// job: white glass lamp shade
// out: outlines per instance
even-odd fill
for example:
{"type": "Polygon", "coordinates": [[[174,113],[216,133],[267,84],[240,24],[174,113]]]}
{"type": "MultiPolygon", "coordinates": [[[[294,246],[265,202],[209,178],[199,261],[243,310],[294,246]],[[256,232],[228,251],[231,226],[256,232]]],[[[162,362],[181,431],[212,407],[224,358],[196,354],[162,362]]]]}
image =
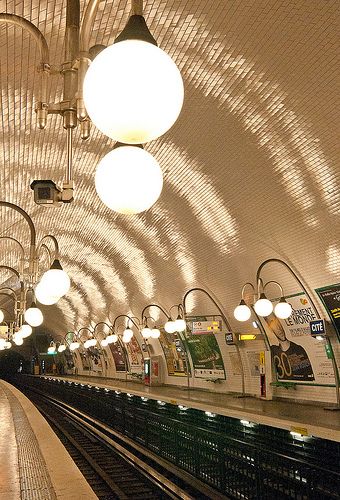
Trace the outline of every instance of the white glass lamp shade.
{"type": "Polygon", "coordinates": [[[118,335],[114,334],[113,334],[106,336],[106,341],[107,339],[108,344],[115,343],[118,341],[118,335]]]}
{"type": "Polygon", "coordinates": [[[159,338],[160,336],[160,330],[156,328],[153,328],[151,331],[151,337],[155,339],[159,338]]]}
{"type": "Polygon", "coordinates": [[[150,328],[146,327],[145,327],[141,330],[141,334],[144,339],[147,339],[151,337],[152,335],[152,330],[150,328]]]}
{"type": "Polygon", "coordinates": [[[40,309],[36,307],[37,306],[33,303],[29,309],[27,309],[24,315],[25,320],[30,326],[35,327],[40,326],[43,322],[43,315],[40,309]]]}
{"type": "Polygon", "coordinates": [[[292,306],[283,299],[281,299],[275,306],[274,311],[274,313],[278,318],[282,319],[286,319],[291,315],[292,311],[292,306]]]}
{"type": "Polygon", "coordinates": [[[50,269],[46,272],[44,274],[41,280],[41,282],[48,295],[56,297],[61,297],[65,295],[69,291],[71,283],[70,284],[70,279],[66,272],[62,268],[60,263],[58,259],[55,259],[50,269]]]}
{"type": "Polygon", "coordinates": [[[176,330],[175,322],[171,320],[170,320],[165,323],[164,328],[167,333],[174,333],[176,330]]]}
{"type": "Polygon", "coordinates": [[[102,347],[106,347],[108,345],[108,341],[107,338],[103,338],[105,339],[102,339],[100,343],[102,347]]]}
{"type": "Polygon", "coordinates": [[[105,205],[115,211],[122,214],[136,214],[144,211],[151,207],[158,199],[162,190],[163,182],[163,178],[161,169],[158,163],[151,154],[139,147],[135,146],[118,146],[101,159],[98,165],[95,176],[95,184],[98,195],[105,205]]]}
{"type": "Polygon", "coordinates": [[[108,47],[95,57],[85,75],[83,91],[85,106],[92,121],[101,132],[111,138],[124,143],[133,144],[145,143],[154,140],[166,132],[176,121],[183,105],[184,91],[183,81],[180,72],[171,57],[155,45],[141,40],[125,40],[108,47]]]}
{"type": "Polygon", "coordinates": [[[79,342],[74,341],[76,342],[71,342],[69,347],[71,351],[73,351],[79,348],[80,346],[79,342]]]}
{"type": "Polygon", "coordinates": [[[10,341],[6,341],[4,345],[5,350],[6,349],[10,349],[12,346],[12,345],[10,341]]]}
{"type": "Polygon", "coordinates": [[[91,346],[91,342],[90,340],[92,339],[88,339],[84,342],[84,346],[86,349],[90,347],[91,346]]]}
{"type": "Polygon", "coordinates": [[[177,318],[174,323],[175,325],[175,331],[180,332],[184,331],[186,328],[186,323],[184,319],[178,318],[177,318]]]}
{"type": "Polygon", "coordinates": [[[60,344],[58,347],[58,352],[61,353],[65,351],[66,349],[66,345],[64,344],[60,344]]]}
{"type": "Polygon", "coordinates": [[[268,316],[272,313],[273,309],[273,305],[271,301],[270,300],[266,298],[264,294],[261,294],[259,299],[258,299],[254,305],[255,312],[259,315],[258,316],[264,317],[268,316]]]}
{"type": "Polygon", "coordinates": [[[48,282],[44,283],[43,281],[40,281],[37,285],[35,289],[35,294],[36,298],[41,304],[46,305],[51,305],[57,303],[60,298],[60,296],[55,295],[51,295],[51,287],[50,289],[48,282]]]}
{"type": "Polygon", "coordinates": [[[122,339],[123,342],[126,343],[130,342],[132,337],[128,336],[130,335],[123,334],[122,339]]]}
{"type": "Polygon", "coordinates": [[[2,323],[4,319],[4,314],[2,310],[0,308],[0,323],[2,323]]]}
{"type": "Polygon", "coordinates": [[[23,324],[20,329],[20,334],[22,338],[26,338],[30,336],[32,333],[32,327],[28,324],[23,324]]]}
{"type": "Polygon", "coordinates": [[[5,349],[6,339],[0,338],[0,350],[1,350],[5,349]]]}
{"type": "Polygon", "coordinates": [[[133,332],[130,328],[126,328],[123,333],[123,337],[129,338],[130,341],[133,336],[133,332]]]}
{"type": "Polygon", "coordinates": [[[19,333],[18,331],[17,333],[13,335],[13,340],[16,345],[19,346],[23,345],[23,339],[19,333]]]}
{"type": "Polygon", "coordinates": [[[239,305],[235,308],[234,312],[234,316],[236,320],[241,321],[241,322],[246,321],[250,318],[251,314],[251,310],[250,309],[245,303],[243,299],[242,299],[239,305]]]}
{"type": "Polygon", "coordinates": [[[54,345],[52,345],[48,347],[48,353],[53,354],[56,352],[56,346],[54,345]]]}

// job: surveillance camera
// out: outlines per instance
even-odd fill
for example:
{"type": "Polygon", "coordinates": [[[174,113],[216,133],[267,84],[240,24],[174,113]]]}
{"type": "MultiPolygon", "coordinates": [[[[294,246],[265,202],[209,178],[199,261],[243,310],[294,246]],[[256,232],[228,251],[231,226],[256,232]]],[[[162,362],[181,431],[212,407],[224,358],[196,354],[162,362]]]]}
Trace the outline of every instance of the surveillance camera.
{"type": "Polygon", "coordinates": [[[73,184],[71,183],[63,185],[63,189],[61,189],[51,180],[34,180],[30,186],[34,193],[34,199],[35,203],[39,205],[50,206],[61,206],[62,203],[70,203],[73,199],[73,184]]]}

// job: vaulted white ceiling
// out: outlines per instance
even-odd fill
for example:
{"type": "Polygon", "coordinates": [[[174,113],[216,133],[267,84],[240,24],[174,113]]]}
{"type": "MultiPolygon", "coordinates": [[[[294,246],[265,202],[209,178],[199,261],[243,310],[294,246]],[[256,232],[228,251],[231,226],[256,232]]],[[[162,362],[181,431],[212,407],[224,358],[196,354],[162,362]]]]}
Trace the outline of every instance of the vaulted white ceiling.
{"type": "MultiPolygon", "coordinates": [[[[34,204],[30,183],[35,179],[52,179],[60,184],[66,175],[66,135],[59,116],[49,116],[46,131],[37,130],[34,108],[37,94],[39,53],[33,40],[19,28],[0,24],[0,80],[1,84],[0,177],[1,199],[20,205],[33,217],[39,237],[50,232],[58,238],[61,247],[62,263],[72,279],[72,290],[56,307],[44,308],[46,326],[59,333],[130,312],[137,316],[146,304],[156,302],[168,307],[180,301],[185,291],[194,286],[201,286],[213,292],[230,315],[237,302],[242,283],[253,279],[259,263],[269,257],[277,257],[287,261],[298,270],[311,288],[339,281],[340,259],[339,227],[340,217],[340,161],[339,36],[340,5],[338,0],[215,0],[145,0],[145,18],[160,47],[167,51],[179,66],[185,82],[185,103],[179,119],[169,132],[146,147],[158,160],[164,173],[164,187],[159,201],[146,213],[133,216],[118,215],[105,207],[96,195],[93,176],[99,159],[113,147],[113,142],[93,128],[90,139],[85,143],[75,134],[74,156],[75,198],[74,203],[57,208],[43,208],[34,204]]],[[[52,65],[57,68],[63,61],[66,0],[0,0],[0,11],[24,16],[42,31],[50,47],[52,65]]],[[[125,24],[130,8],[129,1],[101,1],[90,44],[110,44],[125,24]]],[[[28,247],[28,226],[15,214],[1,207],[1,233],[16,237],[28,247]]],[[[13,244],[1,242],[1,263],[18,267],[18,255],[13,244]]],[[[288,292],[299,291],[281,269],[273,265],[268,272],[268,278],[282,280],[288,292]]],[[[56,75],[51,78],[50,102],[60,101],[62,93],[62,78],[56,75]]],[[[209,308],[199,295],[192,294],[191,306],[209,308]]],[[[1,281],[5,281],[9,274],[1,273],[1,281]]]]}

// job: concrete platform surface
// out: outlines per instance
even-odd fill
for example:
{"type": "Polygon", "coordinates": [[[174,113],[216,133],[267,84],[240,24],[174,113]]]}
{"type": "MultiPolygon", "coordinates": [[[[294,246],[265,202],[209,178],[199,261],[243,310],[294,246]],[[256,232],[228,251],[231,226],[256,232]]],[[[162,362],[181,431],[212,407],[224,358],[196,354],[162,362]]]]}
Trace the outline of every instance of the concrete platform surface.
{"type": "Polygon", "coordinates": [[[19,391],[7,382],[0,379],[0,500],[54,500],[58,499],[69,500],[92,500],[98,499],[60,441],[47,422],[31,402],[19,391]]]}
{"type": "Polygon", "coordinates": [[[240,419],[244,419],[257,423],[298,432],[299,427],[306,435],[313,436],[340,442],[340,411],[334,410],[326,410],[322,407],[308,404],[298,403],[291,401],[268,401],[253,397],[247,397],[241,398],[233,395],[216,393],[194,389],[179,388],[172,386],[157,386],[149,387],[137,382],[125,381],[100,377],[70,376],[58,377],[54,376],[51,378],[60,378],[79,383],[79,382],[100,387],[112,389],[174,404],[180,404],[192,408],[240,419]]]}

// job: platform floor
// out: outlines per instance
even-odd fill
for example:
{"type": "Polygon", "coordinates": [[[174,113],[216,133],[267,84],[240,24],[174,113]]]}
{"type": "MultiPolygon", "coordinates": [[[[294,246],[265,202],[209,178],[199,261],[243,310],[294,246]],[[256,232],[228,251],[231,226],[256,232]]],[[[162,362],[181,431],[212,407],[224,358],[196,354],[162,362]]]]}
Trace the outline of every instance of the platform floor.
{"type": "Polygon", "coordinates": [[[268,401],[253,397],[239,397],[226,394],[214,393],[195,389],[179,388],[172,386],[149,387],[137,382],[116,380],[99,377],[73,376],[59,377],[71,381],[112,389],[174,404],[179,404],[189,407],[235,418],[248,420],[252,422],[289,430],[304,434],[340,442],[340,411],[334,410],[327,410],[320,406],[286,401],[268,401]]]}
{"type": "Polygon", "coordinates": [[[31,402],[19,391],[5,381],[0,380],[0,500],[54,500],[58,499],[69,500],[95,500],[96,496],[58,438],[45,420],[31,402]]]}

